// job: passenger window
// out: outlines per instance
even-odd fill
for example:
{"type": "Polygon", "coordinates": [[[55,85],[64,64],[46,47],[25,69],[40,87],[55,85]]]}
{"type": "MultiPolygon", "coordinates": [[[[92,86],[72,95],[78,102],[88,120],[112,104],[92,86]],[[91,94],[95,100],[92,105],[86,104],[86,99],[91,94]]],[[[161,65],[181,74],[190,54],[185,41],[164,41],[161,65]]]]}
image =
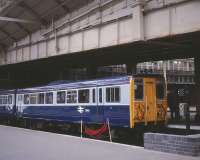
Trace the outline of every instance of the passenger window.
{"type": "Polygon", "coordinates": [[[113,87],[111,88],[106,88],[106,102],[113,103],[120,102],[120,88],[118,87],[113,87]]]}
{"type": "Polygon", "coordinates": [[[143,88],[143,80],[141,79],[135,79],[134,84],[134,92],[135,100],[142,100],[143,98],[143,93],[144,95],[143,91],[144,93],[143,88]]]}
{"type": "Polygon", "coordinates": [[[92,91],[92,95],[93,103],[97,102],[96,101],[96,90],[94,88],[92,91]]]}
{"type": "Polygon", "coordinates": [[[85,89],[83,90],[79,90],[78,93],[78,102],[81,103],[89,103],[89,89],[85,89]]]}
{"type": "Polygon", "coordinates": [[[44,93],[39,93],[38,96],[38,104],[44,104],[44,97],[45,97],[44,93]]]}
{"type": "Polygon", "coordinates": [[[30,104],[36,104],[37,102],[37,95],[35,94],[31,94],[30,97],[30,104]]]}
{"type": "Polygon", "coordinates": [[[7,104],[8,102],[8,100],[7,96],[3,96],[3,104],[7,104]]]}
{"type": "Polygon", "coordinates": [[[45,104],[53,104],[53,93],[51,92],[47,93],[46,92],[45,100],[45,104]]]}
{"type": "Polygon", "coordinates": [[[29,100],[29,96],[30,95],[26,94],[24,96],[24,104],[29,104],[30,98],[29,100]]]}
{"type": "Polygon", "coordinates": [[[102,88],[99,88],[99,103],[102,103],[102,88]]]}
{"type": "Polygon", "coordinates": [[[0,103],[1,105],[3,101],[2,100],[2,96],[0,96],[0,103]]]}
{"type": "Polygon", "coordinates": [[[12,104],[12,95],[9,95],[8,98],[8,104],[12,104]]]}
{"type": "Polygon", "coordinates": [[[159,99],[164,99],[165,93],[164,85],[160,83],[157,83],[156,86],[156,97],[159,99]]]}
{"type": "Polygon", "coordinates": [[[75,90],[70,90],[72,91],[67,91],[67,103],[77,103],[77,91],[75,90]]]}
{"type": "Polygon", "coordinates": [[[66,96],[66,92],[64,91],[61,91],[57,92],[57,104],[64,104],[65,102],[66,96]]]}

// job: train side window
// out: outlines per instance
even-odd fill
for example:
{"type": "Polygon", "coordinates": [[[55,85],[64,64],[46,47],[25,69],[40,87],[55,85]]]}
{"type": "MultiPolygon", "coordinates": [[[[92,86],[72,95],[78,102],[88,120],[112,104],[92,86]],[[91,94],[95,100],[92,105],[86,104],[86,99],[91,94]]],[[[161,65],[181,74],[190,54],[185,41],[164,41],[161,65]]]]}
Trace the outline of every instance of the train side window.
{"type": "Polygon", "coordinates": [[[96,101],[96,90],[94,89],[92,89],[92,100],[94,104],[96,101]]]}
{"type": "Polygon", "coordinates": [[[83,90],[79,90],[78,93],[78,102],[81,103],[89,103],[89,89],[85,89],[83,90]]]}
{"type": "Polygon", "coordinates": [[[45,104],[53,104],[53,93],[52,92],[48,92],[47,94],[46,92],[45,100],[45,104]]]}
{"type": "Polygon", "coordinates": [[[8,97],[7,96],[3,96],[3,104],[7,104],[8,102],[8,97]]]}
{"type": "Polygon", "coordinates": [[[142,100],[143,98],[144,93],[143,88],[143,80],[141,79],[135,79],[134,84],[134,95],[136,100],[142,100]]]}
{"type": "Polygon", "coordinates": [[[120,102],[120,88],[118,87],[113,87],[109,88],[106,88],[106,102],[108,102],[113,103],[120,102]]]}
{"type": "Polygon", "coordinates": [[[44,98],[45,100],[44,96],[45,97],[44,93],[39,93],[38,96],[38,104],[44,104],[44,98]]]}
{"type": "Polygon", "coordinates": [[[29,104],[30,102],[29,94],[25,94],[24,97],[24,104],[29,104]]]}
{"type": "Polygon", "coordinates": [[[2,104],[3,103],[2,96],[0,96],[0,104],[2,104]]]}
{"type": "Polygon", "coordinates": [[[159,99],[164,99],[165,93],[164,85],[160,83],[157,83],[156,86],[156,97],[159,99]]]}
{"type": "Polygon", "coordinates": [[[37,95],[35,94],[31,94],[30,97],[30,104],[36,104],[37,102],[37,95]]]}
{"type": "Polygon", "coordinates": [[[65,102],[66,96],[66,92],[64,91],[58,91],[57,94],[57,104],[64,104],[65,102]]]}
{"type": "Polygon", "coordinates": [[[99,88],[99,103],[102,103],[102,88],[99,88]]]}
{"type": "Polygon", "coordinates": [[[75,90],[70,90],[72,91],[67,91],[67,103],[77,103],[77,91],[75,90]]]}
{"type": "Polygon", "coordinates": [[[12,104],[12,95],[9,95],[8,98],[8,104],[12,104]]]}

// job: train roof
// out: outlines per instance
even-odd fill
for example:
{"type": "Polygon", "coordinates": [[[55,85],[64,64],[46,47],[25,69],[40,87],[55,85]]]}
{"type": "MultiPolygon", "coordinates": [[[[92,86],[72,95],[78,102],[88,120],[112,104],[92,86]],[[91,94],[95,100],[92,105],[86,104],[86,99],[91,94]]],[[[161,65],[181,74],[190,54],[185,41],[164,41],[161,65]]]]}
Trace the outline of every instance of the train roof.
{"type": "MultiPolygon", "coordinates": [[[[80,81],[73,82],[71,81],[60,81],[52,82],[47,85],[38,87],[27,88],[23,89],[18,89],[17,92],[20,93],[29,93],[40,92],[44,92],[56,90],[63,90],[81,88],[85,88],[103,86],[110,86],[115,85],[128,84],[130,79],[130,77],[160,77],[162,76],[154,75],[150,75],[139,74],[135,75],[129,76],[124,76],[110,77],[97,79],[80,81]]],[[[10,94],[14,93],[14,90],[5,90],[1,91],[0,89],[0,94],[10,94]]]]}
{"type": "Polygon", "coordinates": [[[0,95],[3,95],[14,94],[15,90],[0,90],[0,95]]]}
{"type": "Polygon", "coordinates": [[[56,83],[58,82],[51,83],[45,86],[29,88],[22,89],[18,89],[18,93],[25,93],[41,92],[52,91],[56,89],[57,90],[73,89],[77,88],[81,88],[96,87],[101,86],[116,85],[125,84],[129,83],[129,80],[130,76],[124,76],[120,77],[115,77],[105,78],[93,80],[78,81],[74,82],[64,82],[56,83]]]}

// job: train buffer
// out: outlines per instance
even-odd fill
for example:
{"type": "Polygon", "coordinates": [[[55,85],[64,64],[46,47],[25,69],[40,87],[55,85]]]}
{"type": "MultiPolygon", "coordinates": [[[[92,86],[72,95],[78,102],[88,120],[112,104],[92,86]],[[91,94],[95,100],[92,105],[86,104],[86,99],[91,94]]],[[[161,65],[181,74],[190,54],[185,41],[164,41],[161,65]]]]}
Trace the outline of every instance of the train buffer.
{"type": "Polygon", "coordinates": [[[104,159],[115,160],[156,160],[154,159],[161,160],[167,159],[174,160],[197,160],[198,158],[194,157],[190,157],[179,155],[164,153],[154,151],[146,150],[142,147],[131,146],[95,140],[64,135],[24,129],[4,126],[0,126],[0,143],[1,141],[0,150],[0,160],[62,160],[100,160],[104,159]]]}

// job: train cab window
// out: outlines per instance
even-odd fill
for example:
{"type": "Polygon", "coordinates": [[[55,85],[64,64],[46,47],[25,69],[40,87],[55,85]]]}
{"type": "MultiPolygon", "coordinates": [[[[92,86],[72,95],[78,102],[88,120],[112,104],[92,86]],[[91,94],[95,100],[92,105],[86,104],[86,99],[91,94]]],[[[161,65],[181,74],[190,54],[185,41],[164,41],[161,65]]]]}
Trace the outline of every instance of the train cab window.
{"type": "Polygon", "coordinates": [[[134,92],[135,100],[142,100],[143,98],[143,93],[144,95],[143,91],[144,93],[143,88],[143,80],[141,79],[135,79],[134,82],[134,92]]]}
{"type": "Polygon", "coordinates": [[[78,102],[81,103],[89,103],[89,89],[85,89],[83,90],[79,90],[78,93],[78,102]]]}
{"type": "Polygon", "coordinates": [[[120,102],[120,88],[118,87],[114,87],[110,88],[106,88],[106,102],[114,103],[119,102],[120,102]]]}
{"type": "Polygon", "coordinates": [[[66,92],[64,91],[61,91],[57,92],[57,104],[64,104],[65,102],[66,96],[66,92]]]}
{"type": "Polygon", "coordinates": [[[30,104],[36,104],[37,102],[37,95],[35,94],[31,94],[30,97],[30,104]]]}
{"type": "Polygon", "coordinates": [[[165,95],[165,92],[164,85],[160,83],[157,83],[156,86],[156,97],[159,99],[163,99],[165,95]]]}
{"type": "Polygon", "coordinates": [[[99,88],[99,103],[102,103],[102,88],[99,88]]]}
{"type": "Polygon", "coordinates": [[[30,103],[30,99],[28,94],[25,94],[24,97],[24,104],[29,104],[30,103]]]}
{"type": "Polygon", "coordinates": [[[95,103],[96,101],[96,90],[94,89],[92,89],[92,102],[95,103]]]}
{"type": "Polygon", "coordinates": [[[67,103],[77,103],[77,91],[75,90],[70,90],[72,91],[67,91],[67,103]]]}
{"type": "Polygon", "coordinates": [[[44,98],[45,100],[44,96],[45,97],[44,93],[39,93],[38,96],[38,104],[44,104],[44,98]]]}
{"type": "Polygon", "coordinates": [[[8,104],[12,104],[12,95],[9,95],[8,98],[8,104]]]}
{"type": "Polygon", "coordinates": [[[53,93],[52,92],[48,92],[47,94],[46,92],[45,100],[45,104],[53,104],[53,93]]]}

